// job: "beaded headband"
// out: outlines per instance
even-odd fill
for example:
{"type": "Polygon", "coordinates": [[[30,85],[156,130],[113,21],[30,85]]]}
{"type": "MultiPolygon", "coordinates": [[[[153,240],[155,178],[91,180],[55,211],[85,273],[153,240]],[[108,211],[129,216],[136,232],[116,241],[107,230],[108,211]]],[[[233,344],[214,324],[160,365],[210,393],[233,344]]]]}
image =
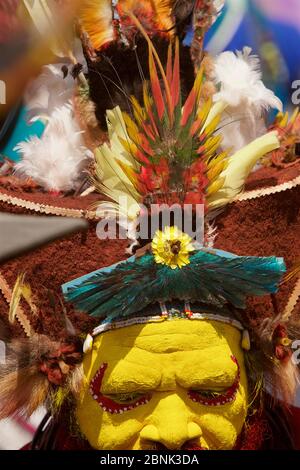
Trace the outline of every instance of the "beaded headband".
{"type": "Polygon", "coordinates": [[[161,315],[144,316],[134,317],[124,320],[109,323],[106,322],[94,328],[92,334],[88,334],[84,343],[83,350],[85,354],[92,350],[93,338],[106,332],[119,329],[141,324],[158,323],[180,319],[217,321],[232,326],[242,332],[242,341],[241,345],[244,350],[250,350],[250,338],[248,332],[238,320],[217,314],[192,312],[189,303],[185,302],[185,312],[173,308],[167,309],[166,304],[160,303],[161,315]]]}

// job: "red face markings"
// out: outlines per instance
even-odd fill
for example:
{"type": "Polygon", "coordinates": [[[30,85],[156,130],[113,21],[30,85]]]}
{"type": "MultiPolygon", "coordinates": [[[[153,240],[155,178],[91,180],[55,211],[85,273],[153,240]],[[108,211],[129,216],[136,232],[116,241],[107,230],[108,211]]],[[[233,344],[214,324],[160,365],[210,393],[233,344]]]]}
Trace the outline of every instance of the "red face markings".
{"type": "MultiPolygon", "coordinates": [[[[117,401],[101,393],[101,389],[103,380],[108,364],[102,364],[90,383],[90,392],[94,400],[96,400],[103,410],[111,414],[121,414],[148,403],[151,399],[151,394],[146,394],[141,396],[141,394],[127,394],[128,398],[125,399],[120,397],[126,394],[119,394],[115,396],[121,399],[117,401]]],[[[225,405],[234,401],[236,397],[240,381],[240,367],[237,360],[234,356],[231,356],[232,361],[237,365],[238,369],[236,377],[233,385],[223,392],[215,392],[211,390],[202,391],[188,390],[188,397],[193,401],[205,406],[218,406],[225,405]]]]}
{"type": "Polygon", "coordinates": [[[120,403],[106,396],[101,393],[101,388],[104,375],[107,368],[109,364],[103,363],[100,367],[90,384],[90,392],[92,396],[99,404],[103,410],[109,413],[114,414],[121,414],[127,411],[129,411],[139,406],[144,405],[150,401],[152,395],[147,394],[138,398],[127,403],[120,403]]]}
{"type": "Polygon", "coordinates": [[[216,393],[212,391],[196,391],[190,390],[188,393],[189,398],[193,401],[205,406],[218,406],[225,405],[234,401],[236,397],[240,381],[240,368],[237,359],[233,356],[231,356],[232,361],[237,365],[238,369],[236,377],[233,385],[223,392],[219,393],[220,392],[216,393]]]}

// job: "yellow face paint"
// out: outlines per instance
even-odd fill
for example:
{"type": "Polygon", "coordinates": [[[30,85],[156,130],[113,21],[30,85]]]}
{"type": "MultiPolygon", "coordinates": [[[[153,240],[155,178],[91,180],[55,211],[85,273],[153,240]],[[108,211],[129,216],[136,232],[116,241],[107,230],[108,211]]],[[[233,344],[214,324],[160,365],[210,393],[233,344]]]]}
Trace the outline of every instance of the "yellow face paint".
{"type": "Polygon", "coordinates": [[[232,449],[238,436],[241,432],[246,418],[248,401],[247,382],[243,352],[241,348],[241,332],[234,327],[215,321],[179,319],[156,324],[137,325],[111,331],[98,336],[94,341],[93,350],[85,356],[84,364],[85,383],[77,407],[77,418],[81,429],[93,448],[110,450],[151,449],[158,443],[169,449],[178,449],[191,443],[203,448],[214,449],[232,449]]]}

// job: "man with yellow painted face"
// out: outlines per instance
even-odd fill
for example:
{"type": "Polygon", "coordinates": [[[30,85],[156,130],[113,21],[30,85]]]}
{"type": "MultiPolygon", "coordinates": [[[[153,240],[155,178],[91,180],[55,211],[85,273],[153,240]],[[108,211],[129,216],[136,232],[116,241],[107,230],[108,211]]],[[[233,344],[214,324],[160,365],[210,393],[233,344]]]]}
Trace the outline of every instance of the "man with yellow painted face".
{"type": "MultiPolygon", "coordinates": [[[[202,205],[206,231],[203,241],[197,241],[175,224],[163,225],[136,255],[118,264],[104,268],[63,285],[65,299],[75,304],[76,309],[99,319],[100,324],[87,338],[84,345],[83,378],[74,404],[76,421],[87,442],[93,449],[140,449],[159,448],[176,449],[187,448],[210,449],[260,448],[267,432],[261,406],[261,395],[266,389],[275,395],[279,392],[291,397],[295,388],[296,366],[289,362],[291,341],[286,325],[274,324],[274,319],[265,322],[263,332],[254,331],[244,312],[247,297],[275,294],[286,270],[283,258],[238,256],[213,249],[209,241],[209,220],[215,210],[221,208],[238,195],[250,171],[261,156],[279,145],[276,134],[270,133],[256,140],[229,158],[226,152],[218,153],[220,138],[215,135],[222,103],[213,106],[211,101],[201,105],[202,70],[198,73],[192,90],[184,105],[179,88],[180,76],[178,43],[169,47],[167,75],[149,38],[145,33],[149,46],[150,86],[144,82],[144,107],[133,98],[134,118],[117,109],[107,112],[110,141],[98,149],[95,183],[113,202],[99,202],[99,215],[116,215],[121,222],[127,215],[126,224],[133,248],[139,241],[131,226],[141,225],[142,215],[151,219],[153,206],[178,204],[182,209],[188,205],[196,217],[196,207],[202,205]],[[162,86],[158,79],[157,66],[163,75],[162,86]]],[[[132,20],[140,27],[138,20],[132,16],[132,20]]]]}
{"type": "Polygon", "coordinates": [[[219,321],[182,319],[178,318],[157,323],[131,326],[107,332],[96,337],[92,349],[84,358],[84,385],[78,401],[76,414],[80,428],[90,444],[94,449],[117,450],[132,449],[136,450],[165,448],[170,449],[192,448],[205,449],[233,449],[243,429],[248,410],[248,390],[243,351],[241,346],[242,336],[241,331],[235,326],[219,321]]]}
{"type": "MultiPolygon", "coordinates": [[[[260,294],[272,291],[285,269],[282,260],[274,258],[237,257],[231,254],[213,250],[197,250],[189,236],[175,227],[167,227],[164,232],[158,232],[151,245],[152,252],[91,274],[63,286],[65,296],[90,313],[102,315],[102,310],[110,313],[87,337],[84,346],[83,379],[75,407],[76,420],[82,433],[92,448],[101,450],[178,449],[192,449],[227,450],[237,448],[260,448],[268,431],[259,401],[265,385],[260,380],[260,364],[254,364],[257,359],[265,362],[272,361],[266,350],[251,349],[250,338],[241,310],[244,294],[251,292],[260,294]],[[123,283],[114,297],[109,294],[115,287],[115,280],[122,274],[123,283]],[[123,299],[132,297],[138,296],[138,311],[132,303],[123,304],[123,299]],[[176,297],[189,299],[169,302],[170,292],[176,297]],[[199,292],[202,302],[190,302],[199,292]],[[174,254],[172,246],[180,247],[174,254]],[[222,277],[222,287],[216,283],[222,277]]],[[[286,377],[282,368],[282,381],[286,377]]]]}

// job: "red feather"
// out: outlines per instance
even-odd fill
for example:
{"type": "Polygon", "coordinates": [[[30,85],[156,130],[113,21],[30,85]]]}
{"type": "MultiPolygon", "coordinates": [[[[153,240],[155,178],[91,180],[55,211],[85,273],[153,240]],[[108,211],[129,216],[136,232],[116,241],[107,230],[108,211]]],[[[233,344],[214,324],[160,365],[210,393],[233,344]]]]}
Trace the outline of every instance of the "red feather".
{"type": "Polygon", "coordinates": [[[196,133],[199,132],[200,128],[201,128],[202,122],[201,120],[197,119],[192,125],[190,130],[190,134],[192,137],[195,136],[196,133]]]}
{"type": "Polygon", "coordinates": [[[178,37],[176,41],[175,53],[174,66],[172,83],[171,90],[172,101],[173,111],[176,106],[177,106],[179,102],[180,92],[180,70],[179,49],[179,42],[178,37]]]}
{"type": "Polygon", "coordinates": [[[158,76],[156,65],[154,60],[152,51],[150,49],[149,56],[149,62],[150,76],[152,92],[154,100],[157,110],[159,118],[160,120],[164,114],[165,109],[165,105],[161,88],[158,76]]]}
{"type": "Polygon", "coordinates": [[[186,101],[184,106],[182,115],[181,124],[183,126],[185,126],[194,109],[197,104],[198,100],[199,102],[201,88],[203,75],[203,68],[201,68],[198,73],[193,87],[186,101]]]}
{"type": "Polygon", "coordinates": [[[154,156],[154,152],[149,143],[148,139],[142,134],[139,135],[140,139],[140,146],[142,151],[147,154],[151,157],[154,156]]]}
{"type": "Polygon", "coordinates": [[[197,96],[197,95],[194,89],[192,89],[186,102],[184,106],[181,122],[181,126],[185,126],[194,108],[197,96]]]}
{"type": "Polygon", "coordinates": [[[147,122],[142,122],[141,124],[144,131],[147,136],[153,141],[155,141],[155,136],[151,127],[151,125],[146,123],[147,122]]]}
{"type": "Polygon", "coordinates": [[[147,165],[151,164],[150,163],[149,159],[143,154],[141,150],[137,150],[135,155],[137,160],[142,164],[147,165]]]}
{"type": "Polygon", "coordinates": [[[153,133],[157,136],[159,136],[159,132],[157,128],[153,114],[151,110],[149,108],[148,113],[148,117],[149,117],[152,128],[153,133]]]}

